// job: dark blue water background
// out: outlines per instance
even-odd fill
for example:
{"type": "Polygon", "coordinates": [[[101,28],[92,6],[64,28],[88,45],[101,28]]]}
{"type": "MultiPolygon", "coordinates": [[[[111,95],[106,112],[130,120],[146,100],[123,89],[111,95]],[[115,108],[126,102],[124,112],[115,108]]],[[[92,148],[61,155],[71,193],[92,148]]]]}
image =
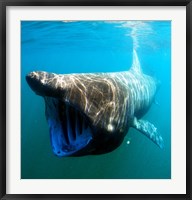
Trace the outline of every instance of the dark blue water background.
{"type": "Polygon", "coordinates": [[[21,24],[21,127],[21,178],[28,179],[106,179],[167,179],[171,178],[171,22],[167,21],[81,21],[73,22],[51,21],[22,21],[21,24]],[[45,107],[43,98],[35,94],[29,87],[25,79],[26,74],[32,71],[40,70],[57,73],[107,72],[126,71],[131,67],[133,49],[134,47],[137,51],[142,68],[144,72],[156,78],[161,82],[161,86],[156,96],[155,101],[148,113],[142,118],[148,120],[154,124],[162,135],[165,143],[165,148],[162,150],[139,132],[131,128],[120,147],[113,151],[107,154],[81,157],[65,157],[61,158],[57,157],[53,154],[50,142],[48,127],[45,116],[45,107]]]}

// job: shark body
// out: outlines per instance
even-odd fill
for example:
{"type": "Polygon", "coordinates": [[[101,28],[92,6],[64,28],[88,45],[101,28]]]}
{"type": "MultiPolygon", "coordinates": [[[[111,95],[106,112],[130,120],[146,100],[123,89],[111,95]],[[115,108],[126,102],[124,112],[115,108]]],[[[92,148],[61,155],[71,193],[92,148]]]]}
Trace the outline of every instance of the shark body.
{"type": "Polygon", "coordinates": [[[142,73],[140,65],[136,51],[133,51],[133,63],[130,71],[107,73],[93,73],[71,74],[58,74],[39,71],[29,73],[26,77],[27,82],[33,91],[44,98],[46,107],[46,116],[49,127],[52,148],[54,153],[58,156],[77,156],[93,154],[100,154],[109,152],[117,148],[122,142],[130,127],[135,128],[145,135],[161,148],[163,148],[163,140],[156,127],[149,122],[141,119],[148,111],[154,99],[157,89],[157,81],[151,77],[142,73]]]}

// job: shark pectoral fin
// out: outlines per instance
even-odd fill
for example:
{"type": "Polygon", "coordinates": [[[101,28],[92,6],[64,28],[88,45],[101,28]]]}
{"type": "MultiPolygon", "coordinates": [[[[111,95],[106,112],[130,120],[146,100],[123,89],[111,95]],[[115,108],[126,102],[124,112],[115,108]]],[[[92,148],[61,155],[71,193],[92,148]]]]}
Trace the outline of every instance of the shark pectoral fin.
{"type": "Polygon", "coordinates": [[[159,133],[158,132],[156,127],[151,123],[145,120],[139,120],[135,117],[132,124],[132,127],[138,130],[146,136],[162,149],[163,149],[164,145],[163,139],[159,133]]]}

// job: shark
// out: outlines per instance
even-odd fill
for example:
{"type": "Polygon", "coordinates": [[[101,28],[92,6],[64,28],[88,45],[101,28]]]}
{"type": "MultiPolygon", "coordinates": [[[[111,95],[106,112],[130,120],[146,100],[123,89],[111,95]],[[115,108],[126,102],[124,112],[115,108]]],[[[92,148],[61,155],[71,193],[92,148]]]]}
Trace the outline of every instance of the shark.
{"type": "Polygon", "coordinates": [[[44,71],[33,71],[26,75],[26,80],[31,89],[38,95],[44,98],[45,104],[45,114],[49,128],[50,138],[52,149],[55,155],[60,157],[71,156],[95,155],[108,153],[114,150],[121,145],[130,128],[134,128],[143,134],[159,147],[163,150],[164,144],[162,137],[153,123],[143,119],[142,118],[149,110],[153,102],[158,89],[158,81],[152,77],[143,73],[141,67],[136,50],[133,50],[133,59],[131,68],[127,71],[100,73],[83,73],[61,74],[52,73],[44,71]]]}

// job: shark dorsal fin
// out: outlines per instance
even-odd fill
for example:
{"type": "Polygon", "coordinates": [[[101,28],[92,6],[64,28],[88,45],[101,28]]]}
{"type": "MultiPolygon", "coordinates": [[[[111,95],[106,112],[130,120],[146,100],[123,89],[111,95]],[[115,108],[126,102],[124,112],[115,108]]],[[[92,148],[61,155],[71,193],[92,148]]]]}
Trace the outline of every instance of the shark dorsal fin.
{"type": "Polygon", "coordinates": [[[131,69],[132,70],[135,72],[140,73],[142,73],[142,70],[140,65],[140,61],[139,61],[137,53],[135,49],[133,51],[133,61],[131,69]]]}

